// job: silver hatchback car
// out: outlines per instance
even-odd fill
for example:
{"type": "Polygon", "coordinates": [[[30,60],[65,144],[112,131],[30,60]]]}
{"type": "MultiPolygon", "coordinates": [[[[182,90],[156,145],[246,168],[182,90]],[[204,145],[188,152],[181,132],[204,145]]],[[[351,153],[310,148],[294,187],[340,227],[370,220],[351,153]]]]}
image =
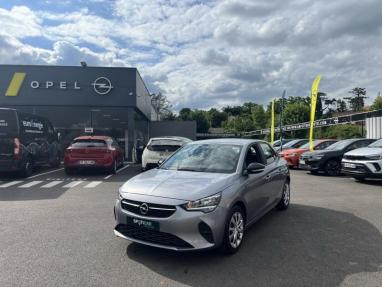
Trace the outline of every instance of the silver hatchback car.
{"type": "Polygon", "coordinates": [[[234,253],[240,248],[246,229],[273,208],[287,209],[290,202],[290,174],[286,163],[267,142],[243,139],[220,139],[191,142],[176,152],[158,168],[140,174],[127,181],[119,190],[119,197],[116,201],[114,210],[116,222],[114,233],[118,236],[128,240],[152,246],[181,251],[203,249],[220,247],[225,253],[234,253]]]}

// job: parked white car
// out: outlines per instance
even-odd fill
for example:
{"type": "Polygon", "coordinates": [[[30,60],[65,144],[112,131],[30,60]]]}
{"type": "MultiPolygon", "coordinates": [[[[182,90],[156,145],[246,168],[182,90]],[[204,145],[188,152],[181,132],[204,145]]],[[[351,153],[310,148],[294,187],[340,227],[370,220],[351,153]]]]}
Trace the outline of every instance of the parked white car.
{"type": "Polygon", "coordinates": [[[342,161],[342,167],[343,173],[347,174],[360,181],[364,180],[367,178],[378,178],[382,179],[382,138],[366,147],[353,150],[344,154],[342,161]]]}
{"type": "Polygon", "coordinates": [[[190,142],[192,142],[190,139],[182,137],[172,137],[163,137],[151,138],[148,143],[143,152],[142,159],[142,169],[145,170],[152,168],[157,167],[160,160],[165,160],[181,147],[190,142]]]}

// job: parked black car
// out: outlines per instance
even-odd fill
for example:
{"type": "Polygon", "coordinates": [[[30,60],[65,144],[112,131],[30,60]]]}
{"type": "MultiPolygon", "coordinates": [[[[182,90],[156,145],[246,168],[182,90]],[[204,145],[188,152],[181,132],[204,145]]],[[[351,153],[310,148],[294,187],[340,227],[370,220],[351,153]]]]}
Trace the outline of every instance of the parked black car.
{"type": "Polygon", "coordinates": [[[316,151],[310,152],[306,152],[300,156],[299,168],[303,169],[310,170],[311,173],[317,173],[321,171],[328,175],[333,176],[338,176],[341,172],[341,161],[344,154],[349,151],[359,148],[364,147],[375,141],[376,140],[370,139],[346,139],[333,144],[323,150],[316,151]]]}
{"type": "Polygon", "coordinates": [[[15,171],[20,173],[24,177],[29,177],[32,173],[35,166],[50,165],[54,167],[59,166],[60,162],[60,156],[58,140],[58,136],[49,120],[45,118],[38,116],[21,112],[14,109],[0,108],[0,172],[8,172],[15,171]]]}

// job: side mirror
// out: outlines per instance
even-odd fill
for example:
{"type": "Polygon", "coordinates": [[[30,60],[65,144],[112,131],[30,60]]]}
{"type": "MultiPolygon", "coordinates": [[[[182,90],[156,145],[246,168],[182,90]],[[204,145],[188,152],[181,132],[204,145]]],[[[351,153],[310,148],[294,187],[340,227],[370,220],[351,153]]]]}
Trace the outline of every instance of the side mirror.
{"type": "Polygon", "coordinates": [[[260,163],[254,162],[255,163],[250,163],[247,168],[246,170],[247,174],[254,174],[263,172],[265,169],[265,165],[260,163]]]}

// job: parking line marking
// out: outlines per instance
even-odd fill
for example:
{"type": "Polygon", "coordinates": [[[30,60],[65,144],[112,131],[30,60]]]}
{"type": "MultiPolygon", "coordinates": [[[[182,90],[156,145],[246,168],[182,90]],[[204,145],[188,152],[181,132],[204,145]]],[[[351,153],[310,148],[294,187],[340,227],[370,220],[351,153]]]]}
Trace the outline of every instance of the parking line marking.
{"type": "Polygon", "coordinates": [[[116,171],[117,174],[125,169],[129,167],[129,165],[127,165],[122,168],[116,171]]]}
{"type": "Polygon", "coordinates": [[[23,182],[24,181],[14,181],[10,182],[0,185],[0,188],[4,188],[19,184],[23,182]]]}
{"type": "Polygon", "coordinates": [[[50,188],[55,186],[63,182],[64,181],[51,181],[51,182],[40,187],[43,188],[50,188]]]}
{"type": "Polygon", "coordinates": [[[27,178],[28,179],[36,178],[37,177],[48,174],[59,171],[64,169],[65,168],[61,168],[57,169],[46,172],[34,175],[27,178]]]}
{"type": "Polygon", "coordinates": [[[72,188],[82,183],[84,181],[74,181],[70,182],[70,183],[63,186],[63,188],[72,188]]]}
{"type": "Polygon", "coordinates": [[[33,181],[31,182],[30,182],[20,186],[17,187],[19,188],[28,188],[39,184],[43,182],[44,181],[33,181]]]}
{"type": "Polygon", "coordinates": [[[103,178],[106,180],[113,176],[113,174],[111,174],[105,177],[103,178]]]}
{"type": "Polygon", "coordinates": [[[86,188],[93,188],[97,186],[103,182],[101,181],[94,181],[92,182],[91,182],[85,186],[83,187],[86,188]]]}

